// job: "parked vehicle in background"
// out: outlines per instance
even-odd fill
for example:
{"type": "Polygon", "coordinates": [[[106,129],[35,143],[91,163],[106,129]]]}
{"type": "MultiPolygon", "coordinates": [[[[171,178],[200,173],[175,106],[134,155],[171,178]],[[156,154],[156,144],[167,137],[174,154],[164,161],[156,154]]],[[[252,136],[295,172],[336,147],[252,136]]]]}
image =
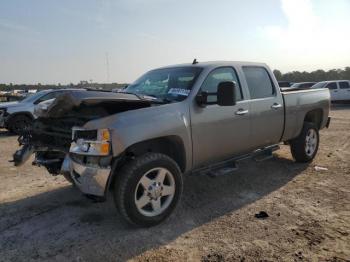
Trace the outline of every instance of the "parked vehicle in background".
{"type": "Polygon", "coordinates": [[[19,138],[22,148],[14,154],[14,165],[21,165],[35,152],[35,165],[45,166],[52,175],[61,174],[74,183],[84,194],[104,199],[108,191],[112,190],[116,206],[124,218],[130,223],[142,226],[152,226],[158,224],[170,215],[180,198],[183,188],[183,174],[228,174],[235,170],[237,161],[251,157],[263,160],[272,156],[272,152],[279,148],[278,144],[284,142],[290,145],[292,154],[297,162],[311,162],[316,155],[319,144],[319,130],[329,125],[330,92],[324,89],[281,92],[274,75],[267,65],[259,63],[239,62],[215,62],[195,63],[165,67],[149,71],[121,92],[111,93],[93,91],[73,92],[58,97],[35,121],[31,130],[19,138]]]}
{"type": "Polygon", "coordinates": [[[325,88],[329,89],[331,97],[331,101],[339,101],[337,102],[344,101],[350,101],[350,81],[348,80],[336,80],[332,81],[326,81],[320,82],[311,87],[316,89],[319,88],[325,88]]]}
{"type": "Polygon", "coordinates": [[[14,102],[23,100],[26,96],[22,95],[13,94],[9,93],[5,94],[0,94],[0,103],[7,102],[14,102]]]}
{"type": "Polygon", "coordinates": [[[316,82],[302,82],[298,83],[295,83],[291,85],[291,88],[296,89],[306,89],[311,88],[314,84],[315,86],[316,82]]]}
{"type": "Polygon", "coordinates": [[[294,82],[284,81],[279,81],[278,83],[280,87],[290,87],[293,83],[294,82]]]}
{"type": "Polygon", "coordinates": [[[69,92],[74,89],[59,89],[55,90],[44,90],[28,96],[21,101],[17,102],[10,102],[0,103],[0,128],[5,128],[12,132],[16,134],[20,134],[26,130],[31,126],[32,122],[36,117],[34,113],[34,109],[36,105],[44,101],[55,98],[62,94],[69,92]]]}
{"type": "Polygon", "coordinates": [[[310,89],[315,83],[316,85],[316,82],[302,82],[298,83],[294,83],[289,87],[281,87],[280,85],[281,91],[285,92],[283,91],[303,90],[310,89]]]}

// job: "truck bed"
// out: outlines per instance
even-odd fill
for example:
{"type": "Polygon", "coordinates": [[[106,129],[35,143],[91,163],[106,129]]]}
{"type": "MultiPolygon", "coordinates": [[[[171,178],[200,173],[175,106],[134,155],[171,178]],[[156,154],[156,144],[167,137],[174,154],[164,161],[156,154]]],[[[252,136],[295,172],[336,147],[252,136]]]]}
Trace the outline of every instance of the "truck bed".
{"type": "Polygon", "coordinates": [[[307,113],[314,111],[318,113],[317,115],[320,115],[319,124],[319,128],[321,129],[325,127],[327,123],[329,110],[330,106],[330,94],[328,89],[318,89],[296,90],[293,89],[291,90],[282,91],[283,98],[285,107],[285,121],[284,130],[283,134],[282,141],[286,141],[290,140],[294,138],[299,134],[301,130],[307,113]]]}

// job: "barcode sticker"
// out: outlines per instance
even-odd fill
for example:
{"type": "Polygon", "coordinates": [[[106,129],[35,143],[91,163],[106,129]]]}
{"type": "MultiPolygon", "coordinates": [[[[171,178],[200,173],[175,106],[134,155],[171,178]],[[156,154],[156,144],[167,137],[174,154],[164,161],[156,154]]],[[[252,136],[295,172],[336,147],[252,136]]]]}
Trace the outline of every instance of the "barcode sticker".
{"type": "Polygon", "coordinates": [[[168,92],[168,94],[173,94],[177,95],[188,96],[190,92],[190,90],[188,89],[174,88],[170,88],[168,92]]]}

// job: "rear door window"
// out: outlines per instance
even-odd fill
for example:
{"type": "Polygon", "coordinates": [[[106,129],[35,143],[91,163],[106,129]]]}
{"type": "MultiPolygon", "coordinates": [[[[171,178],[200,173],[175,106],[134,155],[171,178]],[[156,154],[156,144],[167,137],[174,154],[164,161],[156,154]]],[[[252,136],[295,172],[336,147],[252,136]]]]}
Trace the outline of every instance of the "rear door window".
{"type": "Polygon", "coordinates": [[[333,90],[337,89],[337,83],[336,82],[332,82],[330,83],[325,87],[328,88],[329,90],[333,90]]]}
{"type": "Polygon", "coordinates": [[[275,92],[275,89],[271,79],[266,69],[262,67],[243,67],[243,71],[245,75],[248,86],[249,91],[250,93],[251,99],[254,99],[270,97],[274,96],[275,92]]]}
{"type": "Polygon", "coordinates": [[[343,81],[345,82],[339,82],[339,85],[340,89],[349,89],[350,87],[349,82],[343,81]]]}

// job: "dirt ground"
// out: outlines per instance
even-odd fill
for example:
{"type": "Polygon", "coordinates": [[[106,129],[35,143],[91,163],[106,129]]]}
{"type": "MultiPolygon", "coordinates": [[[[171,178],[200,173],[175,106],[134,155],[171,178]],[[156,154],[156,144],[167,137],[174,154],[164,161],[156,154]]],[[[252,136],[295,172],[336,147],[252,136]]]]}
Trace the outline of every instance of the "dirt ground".
{"type": "Polygon", "coordinates": [[[115,209],[111,197],[106,203],[94,203],[84,197],[60,176],[52,177],[43,169],[32,166],[30,162],[19,168],[14,167],[8,161],[17,147],[16,138],[1,130],[0,140],[0,261],[123,261],[128,259],[136,261],[350,261],[350,105],[333,107],[331,114],[333,118],[330,129],[321,131],[321,143],[317,158],[310,164],[295,164],[286,145],[271,159],[264,162],[245,161],[240,164],[240,169],[233,175],[215,177],[186,177],[183,198],[175,212],[164,224],[148,229],[134,228],[125,224],[115,209]],[[261,211],[267,212],[269,217],[265,219],[257,219],[254,215],[261,211]],[[324,167],[329,170],[315,170],[315,166],[324,167]]]}

